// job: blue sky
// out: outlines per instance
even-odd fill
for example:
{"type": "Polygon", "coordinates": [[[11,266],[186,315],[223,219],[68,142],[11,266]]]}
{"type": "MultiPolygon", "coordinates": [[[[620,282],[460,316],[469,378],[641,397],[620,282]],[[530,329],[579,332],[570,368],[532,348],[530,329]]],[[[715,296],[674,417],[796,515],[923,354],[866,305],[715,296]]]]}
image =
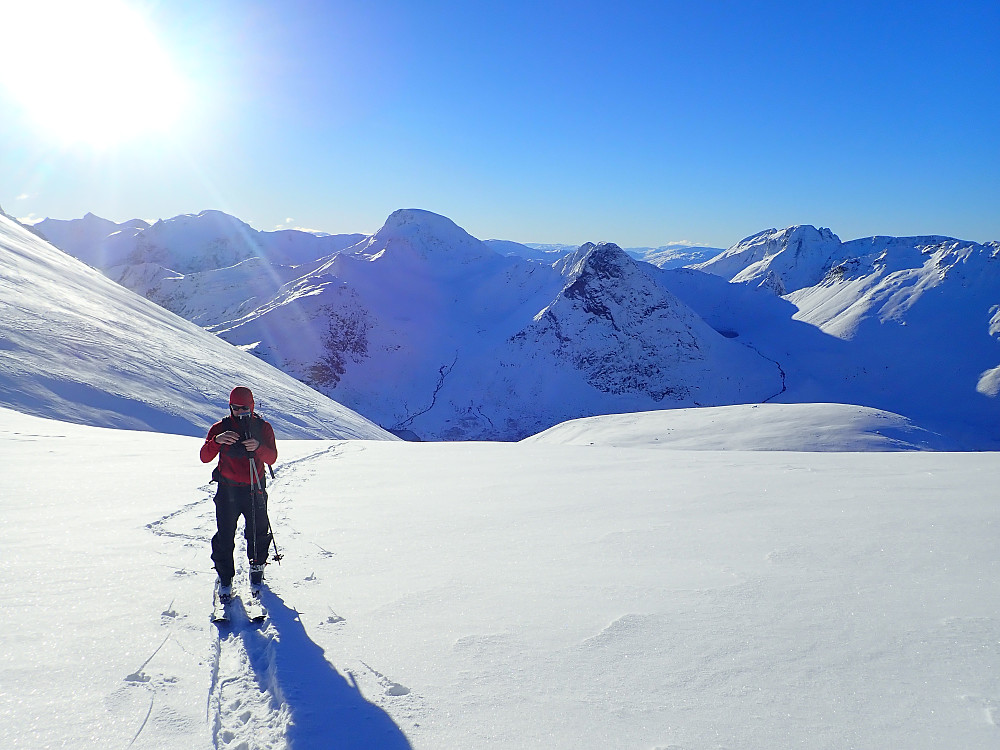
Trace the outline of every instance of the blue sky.
{"type": "MultiPolygon", "coordinates": [[[[130,107],[162,106],[166,131],[125,133],[99,145],[53,137],[15,96],[0,86],[0,206],[17,217],[76,218],[89,211],[119,221],[222,209],[262,229],[296,226],[332,232],[374,232],[397,207],[423,208],[448,216],[477,237],[566,244],[608,240],[628,247],[686,241],[724,247],[763,229],[803,223],[829,227],[845,240],[872,235],[944,234],[979,241],[1000,240],[1000,84],[993,60],[1000,23],[1000,3],[992,2],[753,2],[459,2],[174,0],[134,3],[185,84],[183,101],[159,102],[156,86],[130,86],[96,76],[83,86],[95,102],[127,102],[130,107]]],[[[35,63],[24,55],[3,67],[6,78],[29,76],[35,63]]],[[[38,35],[39,55],[56,55],[38,35]]]]}

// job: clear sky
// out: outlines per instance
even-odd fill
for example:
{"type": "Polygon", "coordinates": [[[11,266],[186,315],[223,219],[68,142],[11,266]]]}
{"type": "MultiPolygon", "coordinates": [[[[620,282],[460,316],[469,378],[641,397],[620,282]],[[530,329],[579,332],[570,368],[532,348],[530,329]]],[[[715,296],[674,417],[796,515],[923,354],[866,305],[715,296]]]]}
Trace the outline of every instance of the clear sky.
{"type": "Polygon", "coordinates": [[[423,208],[448,216],[477,237],[566,244],[608,240],[628,247],[686,241],[724,247],[763,229],[803,223],[829,227],[845,240],[872,235],[944,234],[977,241],[1000,240],[1000,76],[996,59],[1000,6],[996,0],[882,2],[549,1],[227,0],[94,0],[86,4],[92,24],[71,10],[81,2],[0,0],[0,150],[0,207],[21,218],[78,218],[88,211],[118,221],[221,209],[265,230],[293,226],[332,232],[374,232],[396,208],[423,208]],[[45,8],[42,17],[17,17],[22,5],[45,8]]]}

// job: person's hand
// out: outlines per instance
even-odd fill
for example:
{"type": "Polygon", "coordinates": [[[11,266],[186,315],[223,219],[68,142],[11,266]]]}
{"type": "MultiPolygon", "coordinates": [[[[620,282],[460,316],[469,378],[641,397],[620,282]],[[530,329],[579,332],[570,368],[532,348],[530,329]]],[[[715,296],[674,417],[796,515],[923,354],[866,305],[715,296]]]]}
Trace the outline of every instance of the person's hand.
{"type": "Polygon", "coordinates": [[[254,438],[250,438],[242,441],[242,443],[248,453],[253,453],[258,448],[260,444],[258,440],[254,438]]]}
{"type": "Polygon", "coordinates": [[[227,431],[222,433],[221,433],[215,437],[215,442],[221,445],[231,445],[239,440],[239,434],[233,431],[227,431]]]}

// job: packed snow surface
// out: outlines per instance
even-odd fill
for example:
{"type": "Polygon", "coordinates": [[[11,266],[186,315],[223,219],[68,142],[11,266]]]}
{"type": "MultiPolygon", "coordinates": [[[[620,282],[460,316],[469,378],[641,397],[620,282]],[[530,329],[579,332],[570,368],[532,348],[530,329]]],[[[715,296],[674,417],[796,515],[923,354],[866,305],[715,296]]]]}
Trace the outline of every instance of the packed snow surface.
{"type": "MultiPolygon", "coordinates": [[[[227,628],[209,623],[213,579],[208,547],[215,524],[207,466],[198,462],[199,438],[81,426],[0,410],[0,462],[3,466],[3,558],[4,647],[0,663],[0,747],[9,748],[656,748],[995,748],[1000,738],[1000,564],[996,453],[649,450],[633,427],[596,424],[590,446],[546,442],[413,444],[396,441],[279,441],[277,476],[269,488],[272,520],[283,562],[268,567],[268,621],[253,627],[239,611],[227,628]]],[[[810,441],[812,421],[773,415],[810,441]]],[[[704,417],[709,434],[720,412],[692,410],[682,420],[704,417]]],[[[856,426],[842,419],[840,443],[850,444],[856,426]]]]}

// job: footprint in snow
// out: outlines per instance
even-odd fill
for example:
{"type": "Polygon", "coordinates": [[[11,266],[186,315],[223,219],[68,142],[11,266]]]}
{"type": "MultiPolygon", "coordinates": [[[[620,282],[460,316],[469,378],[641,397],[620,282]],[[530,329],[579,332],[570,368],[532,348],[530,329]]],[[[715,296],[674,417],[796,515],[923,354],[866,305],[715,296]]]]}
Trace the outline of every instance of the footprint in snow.
{"type": "Polygon", "coordinates": [[[385,695],[394,697],[405,696],[411,693],[410,689],[398,683],[391,680],[381,673],[374,669],[363,661],[359,662],[374,675],[383,687],[385,695]]]}

